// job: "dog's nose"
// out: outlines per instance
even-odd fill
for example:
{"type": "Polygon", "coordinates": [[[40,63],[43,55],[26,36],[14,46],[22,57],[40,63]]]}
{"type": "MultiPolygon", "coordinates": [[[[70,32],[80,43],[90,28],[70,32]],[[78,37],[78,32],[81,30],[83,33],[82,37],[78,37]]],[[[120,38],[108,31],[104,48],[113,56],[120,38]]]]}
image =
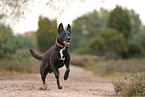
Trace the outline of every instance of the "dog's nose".
{"type": "Polygon", "coordinates": [[[67,37],[67,41],[71,41],[71,38],[69,37],[67,37]]]}

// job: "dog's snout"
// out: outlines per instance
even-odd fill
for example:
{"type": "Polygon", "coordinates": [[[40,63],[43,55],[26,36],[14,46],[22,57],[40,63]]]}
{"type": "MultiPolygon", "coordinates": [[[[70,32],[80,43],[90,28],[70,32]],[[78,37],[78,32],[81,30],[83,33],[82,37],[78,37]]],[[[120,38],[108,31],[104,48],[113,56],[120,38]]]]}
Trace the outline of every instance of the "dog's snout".
{"type": "Polygon", "coordinates": [[[70,41],[72,39],[69,37],[67,37],[67,41],[70,41]]]}

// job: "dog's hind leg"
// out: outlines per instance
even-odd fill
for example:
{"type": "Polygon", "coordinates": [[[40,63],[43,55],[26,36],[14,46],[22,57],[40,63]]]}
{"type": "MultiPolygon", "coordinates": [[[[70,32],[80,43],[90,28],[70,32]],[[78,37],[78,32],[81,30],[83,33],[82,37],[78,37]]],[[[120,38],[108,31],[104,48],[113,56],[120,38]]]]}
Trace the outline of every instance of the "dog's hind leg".
{"type": "Polygon", "coordinates": [[[48,73],[47,67],[48,65],[44,63],[42,63],[40,68],[41,78],[43,82],[43,89],[46,89],[47,88],[45,80],[46,76],[48,73]]]}
{"type": "Polygon", "coordinates": [[[56,70],[58,74],[58,77],[56,74],[55,76],[57,80],[57,83],[58,89],[62,89],[62,86],[60,84],[59,77],[60,73],[59,75],[59,70],[57,68],[56,70]]]}
{"type": "Polygon", "coordinates": [[[62,89],[62,86],[60,85],[59,76],[60,76],[59,71],[57,68],[56,69],[54,65],[51,61],[51,66],[53,71],[55,75],[56,80],[57,78],[57,83],[58,89],[62,89]]]}

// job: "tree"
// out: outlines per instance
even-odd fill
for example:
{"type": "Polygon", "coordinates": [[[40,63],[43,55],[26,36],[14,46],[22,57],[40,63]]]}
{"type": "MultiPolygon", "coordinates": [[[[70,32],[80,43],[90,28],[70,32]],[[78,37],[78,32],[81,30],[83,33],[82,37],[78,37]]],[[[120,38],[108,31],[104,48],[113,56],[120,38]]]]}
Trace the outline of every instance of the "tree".
{"type": "Polygon", "coordinates": [[[13,34],[13,32],[10,26],[7,26],[3,24],[0,24],[0,58],[7,58],[11,56],[11,54],[15,53],[16,49],[18,49],[18,45],[15,37],[13,34]]]}
{"type": "Polygon", "coordinates": [[[145,50],[145,27],[144,25],[143,29],[136,33],[132,35],[132,37],[129,41],[129,42],[134,41],[139,42],[144,48],[145,50]]]}
{"type": "Polygon", "coordinates": [[[7,19],[8,19],[8,18],[12,20],[19,20],[19,18],[21,18],[24,14],[28,8],[28,4],[33,0],[1,0],[0,5],[1,14],[0,15],[3,16],[1,19],[2,20],[6,21],[4,20],[7,19]]]}
{"type": "Polygon", "coordinates": [[[127,47],[125,42],[125,38],[124,38],[123,34],[114,29],[110,28],[102,28],[101,30],[100,28],[98,35],[95,36],[97,37],[92,38],[89,43],[88,46],[89,47],[91,52],[93,53],[91,54],[104,55],[108,57],[108,58],[112,58],[117,56],[121,56],[122,52],[126,52],[127,51],[127,47]]]}
{"type": "Polygon", "coordinates": [[[132,27],[131,22],[131,21],[128,10],[127,9],[123,9],[123,8],[119,6],[115,6],[117,7],[111,11],[109,17],[108,18],[107,27],[113,28],[122,33],[126,39],[127,40],[130,35],[132,27]]]}
{"type": "Polygon", "coordinates": [[[86,14],[82,16],[77,18],[77,19],[73,21],[72,30],[73,34],[72,32],[72,40],[74,40],[70,43],[72,44],[71,47],[74,51],[77,48],[82,48],[86,47],[86,44],[90,38],[94,37],[97,33],[99,28],[105,28],[107,18],[108,12],[108,11],[102,8],[101,9],[100,11],[93,10],[95,11],[86,14]]]}
{"type": "Polygon", "coordinates": [[[52,46],[55,42],[56,37],[57,33],[57,21],[55,20],[49,20],[48,18],[40,16],[39,19],[38,26],[39,26],[37,31],[36,34],[38,43],[38,47],[40,51],[44,52],[52,46]]]}
{"type": "Polygon", "coordinates": [[[141,29],[142,24],[140,18],[139,19],[139,14],[137,14],[133,9],[129,11],[129,13],[131,20],[132,28],[131,33],[132,35],[138,33],[141,29]]]}
{"type": "MultiPolygon", "coordinates": [[[[76,2],[73,0],[46,0],[42,2],[42,0],[0,0],[0,9],[1,11],[0,16],[0,20],[4,20],[3,21],[7,20],[7,19],[12,21],[14,22],[18,21],[22,18],[25,18],[25,14],[27,14],[27,13],[32,11],[33,7],[35,7],[35,3],[37,5],[39,5],[45,8],[48,7],[54,11],[58,14],[60,15],[61,14],[66,10],[71,7],[71,3],[76,2]],[[1,18],[2,17],[4,18],[1,18]]],[[[81,0],[77,0],[81,2],[83,1],[81,0]]]]}

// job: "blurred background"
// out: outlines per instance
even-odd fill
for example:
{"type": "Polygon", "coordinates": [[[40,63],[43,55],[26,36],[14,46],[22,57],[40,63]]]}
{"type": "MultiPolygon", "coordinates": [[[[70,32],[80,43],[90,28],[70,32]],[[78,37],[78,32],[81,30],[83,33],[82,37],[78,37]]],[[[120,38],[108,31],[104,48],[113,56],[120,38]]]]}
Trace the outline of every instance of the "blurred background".
{"type": "Polygon", "coordinates": [[[71,24],[72,30],[71,36],[72,40],[70,45],[71,57],[71,64],[79,66],[93,72],[97,75],[101,76],[112,75],[117,76],[115,75],[121,74],[143,72],[145,71],[145,27],[144,0],[81,0],[0,0],[0,73],[18,73],[22,72],[29,73],[35,73],[39,72],[39,61],[35,60],[29,53],[28,48],[33,48],[37,53],[42,54],[54,44],[57,36],[57,28],[58,24],[62,22],[66,28],[66,24],[71,24]]]}

